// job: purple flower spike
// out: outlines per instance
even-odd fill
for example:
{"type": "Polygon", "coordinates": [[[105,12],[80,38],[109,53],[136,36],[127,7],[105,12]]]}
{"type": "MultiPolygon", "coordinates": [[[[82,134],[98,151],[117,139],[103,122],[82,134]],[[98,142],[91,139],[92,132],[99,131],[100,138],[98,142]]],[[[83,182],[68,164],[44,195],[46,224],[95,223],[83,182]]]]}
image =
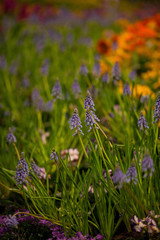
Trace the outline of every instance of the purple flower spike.
{"type": "Polygon", "coordinates": [[[92,72],[95,77],[99,77],[101,73],[101,69],[100,64],[99,62],[96,62],[93,68],[93,71],[92,72]]]}
{"type": "Polygon", "coordinates": [[[83,63],[80,68],[80,74],[86,76],[87,76],[88,72],[88,69],[87,68],[83,63]]]}
{"type": "Polygon", "coordinates": [[[48,74],[50,61],[47,59],[46,58],[43,62],[42,66],[40,70],[42,75],[45,76],[49,75],[48,74]]]}
{"type": "Polygon", "coordinates": [[[7,135],[7,141],[9,144],[14,143],[16,142],[16,138],[11,131],[10,129],[7,135]]]}
{"type": "Polygon", "coordinates": [[[84,102],[84,108],[85,110],[89,109],[93,111],[95,111],[94,105],[95,107],[95,105],[92,99],[90,92],[88,90],[87,95],[84,102]]]}
{"type": "Polygon", "coordinates": [[[116,62],[113,67],[112,70],[112,76],[113,82],[116,86],[118,80],[119,82],[121,78],[121,73],[119,64],[120,63],[116,62]]]}
{"type": "Polygon", "coordinates": [[[29,168],[27,162],[26,162],[24,157],[24,153],[22,153],[21,158],[18,163],[17,168],[16,174],[15,175],[15,179],[17,183],[18,186],[20,184],[21,185],[28,182],[26,179],[29,175],[29,168]]]}
{"type": "Polygon", "coordinates": [[[154,123],[157,123],[159,121],[160,117],[160,92],[159,94],[156,101],[155,105],[155,109],[153,119],[154,117],[154,123]]]}
{"type": "Polygon", "coordinates": [[[24,77],[26,78],[23,78],[22,82],[24,87],[27,88],[30,86],[30,82],[29,82],[28,78],[24,77]]]}
{"type": "Polygon", "coordinates": [[[136,79],[137,75],[135,70],[133,69],[129,74],[129,78],[133,81],[136,79]]]}
{"type": "Polygon", "coordinates": [[[145,132],[145,129],[148,129],[149,127],[145,118],[142,112],[141,113],[141,114],[138,121],[138,126],[140,129],[141,130],[145,132]]]}
{"type": "Polygon", "coordinates": [[[118,188],[122,188],[123,183],[125,180],[125,175],[122,171],[120,167],[118,167],[115,169],[114,176],[113,174],[112,179],[113,183],[118,185],[118,188]]]}
{"type": "Polygon", "coordinates": [[[72,135],[75,136],[79,131],[83,136],[83,133],[81,129],[82,128],[81,121],[79,117],[77,108],[75,108],[73,115],[70,119],[70,122],[69,120],[71,130],[75,129],[75,133],[72,135]]]}
{"type": "Polygon", "coordinates": [[[143,178],[144,176],[144,178],[148,176],[152,176],[152,174],[154,171],[154,166],[153,161],[149,155],[146,155],[143,160],[142,163],[142,171],[144,174],[143,178]]]}
{"type": "Polygon", "coordinates": [[[103,83],[109,83],[109,75],[107,71],[102,77],[101,80],[103,83]]]}
{"type": "Polygon", "coordinates": [[[124,86],[123,90],[123,94],[124,96],[129,95],[127,96],[131,95],[131,91],[130,88],[129,83],[126,83],[124,86]]]}
{"type": "Polygon", "coordinates": [[[86,126],[89,126],[89,128],[88,132],[90,132],[97,120],[98,122],[100,121],[96,115],[95,112],[94,103],[90,94],[88,90],[86,98],[85,97],[84,108],[86,111],[86,119],[85,117],[86,126]]]}
{"type": "Polygon", "coordinates": [[[59,81],[58,79],[55,83],[55,84],[52,90],[52,96],[57,99],[61,99],[62,98],[61,94],[62,96],[62,91],[61,86],[59,81]]]}
{"type": "Polygon", "coordinates": [[[16,217],[14,216],[9,215],[9,216],[6,220],[5,222],[8,229],[10,229],[17,228],[18,222],[16,217]]]}
{"type": "Polygon", "coordinates": [[[42,177],[42,176],[41,172],[40,167],[37,166],[33,159],[31,159],[31,165],[32,169],[38,178],[41,179],[42,177]]]}
{"type": "Polygon", "coordinates": [[[3,70],[6,68],[7,64],[6,65],[6,60],[4,56],[0,55],[0,69],[3,70]]]}
{"type": "Polygon", "coordinates": [[[51,153],[50,158],[52,160],[58,161],[58,157],[56,152],[54,148],[51,153]]]}
{"type": "Polygon", "coordinates": [[[81,90],[78,82],[76,78],[72,85],[72,93],[76,96],[74,97],[78,98],[81,92],[81,90]]]}
{"type": "Polygon", "coordinates": [[[127,183],[131,183],[136,184],[137,182],[137,172],[135,166],[130,166],[132,167],[129,167],[127,171],[125,180],[127,183]]]}

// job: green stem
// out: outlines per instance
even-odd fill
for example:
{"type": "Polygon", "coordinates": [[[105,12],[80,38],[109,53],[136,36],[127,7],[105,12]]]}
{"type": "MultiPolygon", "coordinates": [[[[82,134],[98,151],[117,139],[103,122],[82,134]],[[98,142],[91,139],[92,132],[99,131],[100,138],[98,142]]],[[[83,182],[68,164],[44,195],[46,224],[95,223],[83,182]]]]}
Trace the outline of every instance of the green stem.
{"type": "Polygon", "coordinates": [[[20,159],[20,155],[15,143],[13,141],[13,145],[15,149],[18,159],[19,161],[20,159]]]}
{"type": "MultiPolygon", "coordinates": [[[[88,155],[86,151],[81,137],[79,131],[76,132],[78,132],[78,136],[80,140],[82,147],[86,157],[88,158],[88,155]]],[[[78,163],[78,168],[80,164],[81,163],[78,163]]]]}

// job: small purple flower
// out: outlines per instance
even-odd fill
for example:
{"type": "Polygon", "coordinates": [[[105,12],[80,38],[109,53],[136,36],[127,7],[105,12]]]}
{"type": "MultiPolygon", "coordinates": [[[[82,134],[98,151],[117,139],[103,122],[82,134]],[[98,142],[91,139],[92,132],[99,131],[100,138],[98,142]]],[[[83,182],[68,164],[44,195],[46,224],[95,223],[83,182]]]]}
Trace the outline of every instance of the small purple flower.
{"type": "Polygon", "coordinates": [[[42,75],[45,76],[49,75],[48,74],[50,61],[48,60],[50,59],[45,59],[43,62],[42,66],[40,70],[42,75]]]}
{"type": "Polygon", "coordinates": [[[107,71],[106,71],[104,75],[102,76],[101,81],[104,83],[108,83],[109,81],[109,75],[107,71]]]}
{"type": "Polygon", "coordinates": [[[50,158],[52,160],[58,161],[58,157],[56,152],[54,148],[51,153],[50,158]]]}
{"type": "Polygon", "coordinates": [[[87,68],[83,63],[80,67],[80,74],[86,76],[87,76],[88,72],[89,72],[87,68]]]}
{"type": "Polygon", "coordinates": [[[21,158],[18,163],[17,168],[16,174],[15,175],[15,179],[17,183],[18,186],[20,184],[21,185],[28,182],[26,179],[29,175],[29,168],[27,162],[26,162],[24,157],[24,153],[22,153],[21,158]]]}
{"type": "Polygon", "coordinates": [[[144,159],[143,157],[142,166],[142,172],[144,173],[143,177],[146,178],[144,177],[150,176],[151,178],[153,171],[154,173],[154,166],[153,161],[149,155],[145,155],[144,159]]]}
{"type": "Polygon", "coordinates": [[[8,229],[10,229],[17,228],[18,224],[17,218],[14,216],[9,215],[5,222],[6,225],[8,229]]]}
{"type": "Polygon", "coordinates": [[[12,74],[16,74],[18,66],[17,62],[12,62],[9,68],[9,73],[12,74]]]}
{"type": "Polygon", "coordinates": [[[121,74],[120,67],[118,61],[114,64],[114,65],[112,69],[112,75],[113,83],[116,85],[118,81],[122,80],[121,79],[121,74]]]}
{"type": "Polygon", "coordinates": [[[122,188],[123,183],[125,180],[125,175],[122,171],[120,167],[117,167],[115,170],[114,175],[112,177],[113,184],[117,184],[118,186],[118,188],[122,188]]]}
{"type": "Polygon", "coordinates": [[[53,100],[51,100],[47,102],[44,106],[44,111],[49,112],[51,112],[53,109],[53,100]]]}
{"type": "Polygon", "coordinates": [[[78,98],[81,92],[81,90],[78,82],[76,78],[72,85],[72,93],[76,96],[74,97],[78,98]]]}
{"type": "Polygon", "coordinates": [[[52,92],[52,96],[57,99],[61,99],[62,98],[61,94],[62,96],[62,91],[61,86],[59,81],[58,79],[55,83],[55,85],[53,87],[52,92]]]}
{"type": "MultiPolygon", "coordinates": [[[[94,125],[95,123],[96,125],[96,121],[100,121],[94,112],[95,111],[93,111],[89,109],[87,109],[86,112],[85,123],[86,121],[86,126],[89,126],[89,128],[88,132],[90,132],[94,125]]],[[[96,128],[98,129],[97,125],[96,128]]]]}
{"type": "Polygon", "coordinates": [[[144,225],[141,219],[140,221],[136,215],[134,215],[133,218],[132,217],[130,221],[134,224],[134,230],[137,232],[141,232],[144,227],[146,227],[145,223],[144,225]]]}
{"type": "Polygon", "coordinates": [[[10,129],[7,135],[7,141],[9,144],[14,143],[16,142],[16,138],[13,134],[11,130],[10,129]]]}
{"type": "Polygon", "coordinates": [[[5,66],[7,66],[5,57],[2,55],[0,55],[0,69],[3,70],[7,67],[5,66]]]}
{"type": "Polygon", "coordinates": [[[145,118],[142,112],[141,113],[141,114],[138,121],[138,126],[140,129],[141,130],[145,132],[145,129],[148,129],[149,127],[145,118]]]}
{"type": "Polygon", "coordinates": [[[30,83],[28,78],[24,77],[22,81],[24,87],[27,88],[30,86],[30,83]]]}
{"type": "Polygon", "coordinates": [[[131,95],[131,91],[130,88],[129,83],[125,83],[123,90],[123,94],[124,96],[129,95],[131,95]]]}
{"type": "Polygon", "coordinates": [[[129,74],[129,78],[133,81],[136,79],[137,75],[135,70],[133,69],[129,74]]]}
{"type": "Polygon", "coordinates": [[[154,117],[154,123],[157,123],[159,121],[160,117],[160,92],[159,94],[156,101],[155,105],[155,109],[153,119],[154,117]]]}
{"type": "Polygon", "coordinates": [[[79,131],[83,136],[83,133],[81,129],[82,128],[81,121],[79,117],[77,108],[75,108],[74,111],[73,115],[70,119],[70,122],[69,120],[71,130],[75,129],[75,133],[72,135],[75,136],[79,131]]]}
{"type": "Polygon", "coordinates": [[[128,168],[125,179],[125,182],[130,183],[136,184],[137,182],[137,172],[135,166],[132,166],[128,168]]]}
{"type": "Polygon", "coordinates": [[[94,105],[95,107],[95,105],[92,99],[91,95],[89,91],[87,91],[87,95],[84,102],[84,108],[85,110],[89,109],[93,111],[95,111],[94,105]]]}
{"type": "Polygon", "coordinates": [[[94,65],[92,72],[95,77],[99,77],[101,74],[101,70],[100,63],[97,61],[94,65]]]}
{"type": "Polygon", "coordinates": [[[31,165],[32,169],[38,178],[41,179],[42,177],[41,170],[40,172],[40,167],[37,166],[33,159],[31,159],[31,165]]]}

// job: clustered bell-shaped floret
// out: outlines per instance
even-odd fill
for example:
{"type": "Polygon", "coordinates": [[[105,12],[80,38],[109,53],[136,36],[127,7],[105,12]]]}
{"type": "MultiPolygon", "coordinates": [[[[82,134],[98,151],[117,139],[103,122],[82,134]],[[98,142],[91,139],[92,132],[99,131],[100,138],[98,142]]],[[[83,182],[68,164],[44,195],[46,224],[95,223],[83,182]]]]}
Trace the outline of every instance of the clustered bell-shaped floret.
{"type": "Polygon", "coordinates": [[[69,120],[71,130],[75,129],[75,133],[72,135],[75,136],[79,131],[83,136],[83,133],[81,129],[82,128],[81,121],[79,117],[77,108],[75,108],[73,115],[70,119],[70,122],[69,120]]]}
{"type": "Polygon", "coordinates": [[[16,217],[14,216],[9,215],[5,222],[8,229],[10,229],[17,228],[18,222],[16,217]]]}
{"type": "Polygon", "coordinates": [[[137,182],[137,172],[135,166],[134,167],[133,165],[129,167],[126,173],[125,182],[130,183],[136,184],[137,182]]]}
{"type": "Polygon", "coordinates": [[[145,129],[148,129],[149,127],[145,118],[142,112],[141,113],[141,114],[138,121],[138,126],[140,129],[141,130],[145,132],[145,129]]]}
{"type": "Polygon", "coordinates": [[[52,160],[58,161],[58,156],[54,148],[51,153],[50,158],[52,160]]]}
{"type": "Polygon", "coordinates": [[[129,95],[127,96],[131,95],[131,91],[130,88],[129,83],[126,83],[124,86],[123,91],[123,95],[125,96],[129,95]]]}
{"type": "Polygon", "coordinates": [[[29,176],[29,168],[27,162],[26,162],[24,157],[24,153],[22,153],[21,159],[19,161],[17,166],[17,170],[15,175],[15,179],[17,183],[18,186],[20,184],[21,185],[28,182],[26,178],[29,176]]]}
{"type": "Polygon", "coordinates": [[[59,81],[58,79],[55,83],[55,85],[53,87],[52,92],[52,96],[57,99],[61,99],[62,97],[62,91],[61,86],[59,81]]]}
{"type": "Polygon", "coordinates": [[[160,117],[160,92],[159,94],[156,101],[155,105],[155,109],[153,119],[154,117],[154,123],[157,123],[159,121],[160,117]]]}
{"type": "Polygon", "coordinates": [[[7,135],[7,141],[9,144],[14,143],[16,142],[16,138],[13,134],[11,130],[10,129],[7,135]]]}
{"type": "Polygon", "coordinates": [[[81,91],[79,84],[77,80],[76,78],[72,85],[72,92],[75,96],[76,98],[80,95],[81,91]]]}
{"type": "Polygon", "coordinates": [[[142,162],[142,171],[144,174],[143,178],[144,176],[144,178],[148,176],[152,176],[152,174],[154,171],[154,166],[153,161],[149,155],[147,154],[144,158],[142,162]]]}
{"type": "Polygon", "coordinates": [[[114,64],[114,65],[112,69],[112,75],[113,83],[116,85],[118,81],[122,80],[121,79],[121,74],[120,67],[118,61],[114,64]]]}

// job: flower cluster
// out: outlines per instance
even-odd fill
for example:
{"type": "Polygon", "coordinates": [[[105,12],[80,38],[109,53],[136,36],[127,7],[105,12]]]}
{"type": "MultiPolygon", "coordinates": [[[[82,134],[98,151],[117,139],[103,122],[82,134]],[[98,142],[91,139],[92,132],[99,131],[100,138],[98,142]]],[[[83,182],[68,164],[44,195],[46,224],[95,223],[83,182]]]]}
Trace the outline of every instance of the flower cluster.
{"type": "Polygon", "coordinates": [[[141,130],[145,132],[145,129],[148,129],[149,127],[145,118],[143,114],[143,112],[141,112],[141,114],[138,120],[138,126],[140,129],[141,130]]]}
{"type": "Polygon", "coordinates": [[[16,138],[13,134],[11,130],[10,129],[7,135],[7,141],[9,144],[14,143],[16,142],[16,138]]]}
{"type": "Polygon", "coordinates": [[[51,153],[50,158],[52,160],[58,161],[58,156],[54,148],[51,153]]]}
{"type": "Polygon", "coordinates": [[[61,86],[59,81],[58,79],[55,83],[55,84],[52,89],[52,96],[56,99],[61,99],[62,97],[62,91],[61,86]]]}
{"type": "Polygon", "coordinates": [[[24,153],[22,153],[21,158],[18,163],[16,172],[15,177],[15,179],[17,183],[17,185],[21,185],[28,182],[26,178],[29,176],[29,168],[27,162],[26,162],[24,157],[24,153]]]}
{"type": "Polygon", "coordinates": [[[88,132],[90,132],[93,127],[96,123],[96,121],[100,121],[96,115],[95,112],[94,103],[90,94],[88,90],[87,95],[85,99],[84,106],[85,111],[86,109],[86,119],[85,117],[86,126],[89,126],[89,128],[88,132]]]}
{"type": "Polygon", "coordinates": [[[75,129],[75,133],[72,135],[75,136],[79,131],[83,136],[83,133],[81,129],[82,128],[81,121],[79,117],[77,108],[75,108],[74,111],[73,115],[70,119],[70,122],[69,120],[71,130],[75,129]]]}
{"type": "Polygon", "coordinates": [[[160,232],[160,231],[158,227],[157,226],[156,220],[159,219],[160,219],[160,215],[155,215],[155,212],[153,215],[153,211],[150,211],[147,217],[143,219],[138,219],[138,218],[135,214],[133,217],[130,221],[134,224],[134,227],[133,227],[136,232],[140,232],[144,230],[145,231],[149,233],[147,234],[158,233],[160,232]]]}

